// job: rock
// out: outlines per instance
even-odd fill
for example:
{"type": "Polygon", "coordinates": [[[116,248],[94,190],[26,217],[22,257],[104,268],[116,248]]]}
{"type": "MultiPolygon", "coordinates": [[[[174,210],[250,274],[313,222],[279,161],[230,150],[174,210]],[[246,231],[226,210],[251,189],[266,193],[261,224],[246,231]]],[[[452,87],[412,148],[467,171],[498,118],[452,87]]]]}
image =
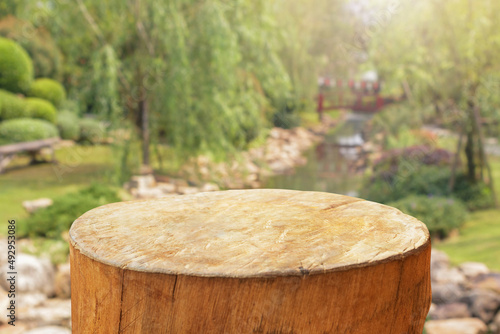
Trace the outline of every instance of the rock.
{"type": "Polygon", "coordinates": [[[213,183],[205,183],[200,190],[202,192],[219,191],[220,189],[218,185],[213,183]]]}
{"type": "Polygon", "coordinates": [[[156,181],[153,175],[149,174],[150,175],[140,175],[132,176],[131,180],[129,183],[129,187],[131,188],[144,189],[151,188],[156,186],[156,181]]]}
{"type": "Polygon", "coordinates": [[[166,195],[161,188],[139,188],[135,189],[132,189],[131,193],[135,198],[140,199],[149,199],[158,198],[166,196],[166,195]]]}
{"type": "Polygon", "coordinates": [[[7,325],[9,324],[4,325],[0,325],[0,334],[24,334],[27,327],[25,324],[19,323],[16,319],[16,323],[15,326],[7,325]]]}
{"type": "Polygon", "coordinates": [[[443,304],[438,306],[434,309],[432,313],[430,311],[429,315],[431,319],[436,320],[456,318],[468,318],[472,316],[468,309],[468,305],[464,303],[451,303],[449,304],[443,304]]]}
{"type": "Polygon", "coordinates": [[[41,327],[29,330],[30,331],[26,331],[22,334],[71,334],[71,330],[67,328],[63,327],[55,326],[44,326],[46,327],[41,327]]]}
{"type": "Polygon", "coordinates": [[[480,318],[483,322],[487,323],[491,322],[494,318],[496,313],[500,308],[500,296],[490,291],[484,290],[473,290],[462,300],[468,302],[469,308],[473,316],[480,318]]]}
{"type": "Polygon", "coordinates": [[[20,310],[24,311],[26,309],[38,306],[42,304],[47,300],[47,296],[43,293],[23,293],[21,294],[17,294],[16,297],[16,303],[18,303],[20,310]]]}
{"type": "Polygon", "coordinates": [[[30,214],[31,214],[42,208],[45,208],[52,205],[53,203],[52,199],[48,198],[39,198],[39,199],[27,201],[22,201],[22,205],[26,211],[30,214]]]}
{"type": "Polygon", "coordinates": [[[431,320],[426,322],[424,327],[427,334],[486,334],[488,329],[485,323],[480,320],[476,318],[464,318],[460,319],[433,320],[431,320]]]}
{"type": "MultiPolygon", "coordinates": [[[[54,295],[54,268],[49,259],[43,259],[30,255],[18,253],[16,259],[16,265],[15,269],[17,272],[16,291],[21,295],[29,293],[41,293],[47,296],[51,296],[54,295]]],[[[0,277],[6,277],[9,270],[4,262],[0,270],[0,277]]],[[[5,290],[9,291],[9,284],[6,279],[0,280],[0,284],[5,290]]]]}
{"type": "Polygon", "coordinates": [[[492,334],[500,334],[500,310],[495,317],[491,325],[490,324],[490,329],[492,332],[492,334]]]}
{"type": "Polygon", "coordinates": [[[457,268],[446,268],[440,267],[442,268],[436,268],[433,272],[431,268],[431,277],[433,283],[450,283],[462,285],[466,285],[466,278],[464,274],[457,268]]]}
{"type": "Polygon", "coordinates": [[[70,298],[71,294],[71,290],[70,269],[70,263],[66,263],[59,266],[55,276],[55,295],[59,298],[70,298]]]}
{"type": "Polygon", "coordinates": [[[464,287],[458,284],[450,283],[432,283],[432,302],[436,304],[447,304],[457,302],[464,296],[465,291],[464,287]]]}
{"type": "Polygon", "coordinates": [[[24,322],[33,324],[36,326],[48,326],[52,325],[69,327],[71,315],[71,299],[48,299],[40,306],[25,310],[19,314],[19,320],[24,322]]]}
{"type": "MultiPolygon", "coordinates": [[[[1,288],[0,289],[0,309],[2,310],[6,310],[10,302],[10,300],[8,297],[8,293],[1,288]]],[[[5,316],[1,315],[3,316],[0,316],[0,325],[8,322],[9,319],[5,316]]]]}
{"type": "Polygon", "coordinates": [[[191,187],[187,186],[188,187],[181,186],[180,188],[179,186],[177,190],[179,194],[184,194],[182,195],[190,194],[194,194],[199,192],[199,189],[195,187],[191,187]]]}
{"type": "Polygon", "coordinates": [[[477,262],[466,262],[461,264],[458,268],[465,276],[468,280],[469,279],[473,278],[481,274],[486,274],[490,273],[488,268],[485,264],[477,262]]]}
{"type": "Polygon", "coordinates": [[[158,183],[157,186],[157,188],[161,190],[164,194],[173,194],[177,192],[177,187],[175,184],[169,183],[158,183]]]}
{"type": "Polygon", "coordinates": [[[431,273],[433,269],[449,268],[449,259],[447,255],[443,252],[436,249],[432,249],[431,256],[431,273]]]}
{"type": "Polygon", "coordinates": [[[480,289],[489,290],[494,292],[498,294],[500,294],[500,273],[487,273],[485,274],[481,274],[477,276],[472,280],[472,284],[473,288],[480,289]]]}

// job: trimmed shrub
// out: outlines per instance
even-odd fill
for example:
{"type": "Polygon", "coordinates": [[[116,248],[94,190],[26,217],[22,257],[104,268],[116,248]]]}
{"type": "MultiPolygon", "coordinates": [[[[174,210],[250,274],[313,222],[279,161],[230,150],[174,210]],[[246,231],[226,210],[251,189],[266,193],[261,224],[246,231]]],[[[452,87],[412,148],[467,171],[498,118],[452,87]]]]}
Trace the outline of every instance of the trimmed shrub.
{"type": "Polygon", "coordinates": [[[66,99],[66,92],[63,86],[58,82],[54,80],[47,78],[42,78],[34,81],[31,87],[28,96],[43,99],[48,101],[52,103],[55,107],[59,108],[64,100],[66,99]]]}
{"type": "Polygon", "coordinates": [[[7,120],[17,118],[30,117],[25,99],[20,97],[15,94],[0,89],[0,120],[7,120]]]}
{"type": "Polygon", "coordinates": [[[80,121],[80,136],[79,141],[85,143],[94,144],[98,144],[102,142],[105,137],[106,129],[102,122],[95,119],[89,118],[85,118],[80,121]]]}
{"type": "Polygon", "coordinates": [[[71,140],[76,140],[79,138],[80,134],[79,118],[75,114],[68,111],[62,111],[57,114],[57,126],[59,130],[60,135],[62,139],[71,140]]]}
{"type": "Polygon", "coordinates": [[[49,31],[42,26],[38,27],[34,27],[32,23],[28,21],[24,21],[13,16],[9,15],[0,20],[0,36],[16,41],[20,45],[26,50],[33,62],[34,72],[36,77],[46,77],[59,78],[62,70],[62,55],[58,48],[49,31]]]}
{"type": "Polygon", "coordinates": [[[61,233],[69,229],[74,220],[86,212],[92,209],[105,204],[121,201],[116,190],[107,186],[99,184],[94,184],[89,187],[74,193],[68,194],[55,198],[52,205],[46,208],[37,211],[19,226],[19,234],[22,236],[41,236],[59,239],[61,238],[61,233]]]}
{"type": "Polygon", "coordinates": [[[31,141],[49,138],[58,137],[58,132],[56,126],[44,120],[24,118],[20,118],[18,119],[8,120],[0,123],[0,145],[20,142],[31,141]]]}
{"type": "Polygon", "coordinates": [[[27,112],[30,117],[39,119],[43,119],[52,123],[56,123],[56,116],[57,112],[55,107],[49,101],[37,98],[27,98],[26,100],[27,108],[27,112]]]}
{"type": "Polygon", "coordinates": [[[15,93],[24,93],[28,91],[33,80],[33,64],[27,52],[19,45],[13,41],[5,38],[0,38],[0,88],[2,88],[15,93]]]}
{"type": "Polygon", "coordinates": [[[416,218],[426,224],[432,236],[440,238],[446,238],[452,230],[461,227],[465,221],[467,216],[467,210],[463,202],[457,199],[442,197],[417,196],[415,195],[406,197],[398,201],[387,204],[397,208],[403,212],[416,218]]]}

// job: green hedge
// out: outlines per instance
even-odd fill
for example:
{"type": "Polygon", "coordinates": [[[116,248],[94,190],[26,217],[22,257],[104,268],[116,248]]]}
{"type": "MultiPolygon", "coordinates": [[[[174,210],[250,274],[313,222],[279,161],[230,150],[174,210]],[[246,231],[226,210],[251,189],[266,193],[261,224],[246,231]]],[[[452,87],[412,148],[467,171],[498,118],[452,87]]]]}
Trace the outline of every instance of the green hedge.
{"type": "Polygon", "coordinates": [[[33,80],[33,64],[27,52],[19,45],[13,41],[5,38],[0,38],[0,88],[16,93],[24,93],[28,91],[33,80]]]}
{"type": "Polygon", "coordinates": [[[57,111],[55,107],[49,101],[38,98],[27,98],[26,100],[28,115],[33,118],[46,120],[52,123],[56,123],[56,117],[57,111]]]}
{"type": "Polygon", "coordinates": [[[38,98],[46,100],[52,103],[55,107],[59,108],[64,100],[66,99],[66,92],[63,86],[58,82],[54,80],[47,78],[42,78],[34,81],[29,92],[29,96],[38,98]]]}
{"type": "Polygon", "coordinates": [[[76,140],[79,138],[80,134],[79,118],[73,113],[68,111],[62,111],[57,114],[57,126],[59,130],[62,139],[72,140],[76,140]]]}
{"type": "Polygon", "coordinates": [[[467,209],[463,202],[457,199],[442,197],[409,196],[398,201],[387,204],[397,208],[403,212],[416,218],[426,224],[432,236],[442,238],[448,236],[451,231],[462,226],[467,216],[467,209]]]}
{"type": "Polygon", "coordinates": [[[121,201],[116,190],[100,184],[94,184],[89,187],[74,193],[65,195],[55,198],[52,205],[46,208],[37,211],[25,221],[20,224],[18,232],[20,236],[43,236],[53,238],[61,238],[61,233],[69,229],[74,220],[86,212],[92,209],[105,204],[121,201]]]}
{"type": "Polygon", "coordinates": [[[25,99],[20,97],[15,94],[0,89],[0,120],[7,120],[11,119],[18,118],[30,117],[25,99]]]}
{"type": "Polygon", "coordinates": [[[106,135],[106,129],[102,122],[95,119],[89,118],[85,118],[80,121],[80,136],[79,141],[83,143],[93,144],[97,144],[102,143],[106,135]]]}
{"type": "Polygon", "coordinates": [[[25,118],[21,118],[17,119],[9,120],[0,123],[0,145],[20,142],[31,141],[49,138],[58,137],[58,130],[54,125],[44,120],[25,118]]]}

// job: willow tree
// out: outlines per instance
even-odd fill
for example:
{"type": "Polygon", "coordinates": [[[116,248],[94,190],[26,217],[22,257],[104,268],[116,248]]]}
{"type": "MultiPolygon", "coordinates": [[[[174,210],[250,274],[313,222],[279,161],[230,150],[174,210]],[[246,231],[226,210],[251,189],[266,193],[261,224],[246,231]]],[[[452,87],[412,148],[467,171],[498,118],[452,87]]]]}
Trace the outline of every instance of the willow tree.
{"type": "Polygon", "coordinates": [[[113,122],[124,118],[133,122],[142,134],[144,163],[149,164],[149,137],[161,138],[182,153],[193,154],[204,151],[225,152],[245,147],[267,123],[273,110],[273,105],[293,94],[292,83],[279,55],[281,41],[272,6],[264,0],[208,0],[204,1],[178,0],[160,2],[152,0],[105,1],[91,0],[77,0],[76,3],[63,0],[41,0],[35,7],[27,1],[16,14],[26,19],[36,17],[39,25],[45,25],[51,32],[65,56],[66,63],[65,81],[70,88],[70,96],[79,99],[84,109],[96,113],[113,122]]]}
{"type": "Polygon", "coordinates": [[[495,24],[496,14],[500,9],[500,4],[493,0],[474,2],[467,0],[442,1],[426,0],[415,3],[406,3],[400,6],[390,25],[374,38],[370,51],[371,58],[383,77],[410,83],[412,98],[417,107],[432,105],[435,109],[438,118],[460,133],[459,148],[463,149],[467,160],[467,176],[471,182],[487,181],[493,192],[492,178],[484,150],[484,142],[481,129],[481,113],[483,109],[492,108],[484,103],[497,103],[486,95],[494,93],[485,89],[490,79],[500,68],[497,56],[500,51],[500,33],[495,24]],[[466,144],[461,144],[463,137],[466,144]]]}

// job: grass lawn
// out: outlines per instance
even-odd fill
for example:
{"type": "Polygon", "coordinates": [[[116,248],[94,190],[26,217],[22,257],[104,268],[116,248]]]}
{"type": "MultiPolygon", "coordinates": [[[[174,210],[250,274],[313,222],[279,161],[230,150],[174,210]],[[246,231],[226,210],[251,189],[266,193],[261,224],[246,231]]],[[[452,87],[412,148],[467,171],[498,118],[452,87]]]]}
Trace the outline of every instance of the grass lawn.
{"type": "Polygon", "coordinates": [[[500,271],[500,210],[496,209],[473,212],[465,225],[460,231],[460,236],[450,238],[444,242],[434,244],[433,246],[446,252],[454,264],[458,264],[469,261],[479,262],[483,262],[492,270],[500,271]]]}
{"type": "Polygon", "coordinates": [[[6,227],[8,219],[20,220],[28,216],[22,205],[23,201],[44,197],[53,198],[82,188],[94,181],[103,182],[109,182],[113,169],[112,155],[110,146],[74,146],[57,150],[56,154],[59,164],[42,164],[27,166],[27,157],[20,157],[10,165],[8,170],[4,174],[0,174],[0,235],[6,235],[6,227]]]}
{"type": "MultiPolygon", "coordinates": [[[[468,220],[460,231],[460,235],[455,237],[450,238],[443,242],[433,244],[435,247],[446,252],[454,264],[470,261],[484,262],[490,269],[500,271],[500,209],[491,209],[471,213],[468,220]]],[[[500,158],[496,157],[490,159],[496,193],[500,196],[500,158]]]]}

